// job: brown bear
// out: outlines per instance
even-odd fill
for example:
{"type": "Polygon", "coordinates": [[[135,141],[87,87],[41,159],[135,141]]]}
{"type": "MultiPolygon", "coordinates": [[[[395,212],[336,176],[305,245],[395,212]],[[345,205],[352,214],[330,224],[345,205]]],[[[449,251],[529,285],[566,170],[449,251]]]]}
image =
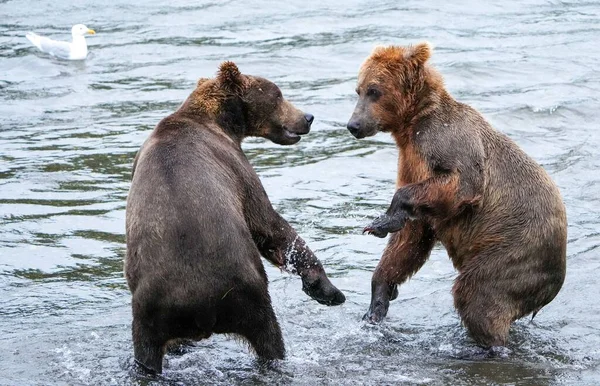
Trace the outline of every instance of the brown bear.
{"type": "Polygon", "coordinates": [[[493,129],[476,110],[455,100],[445,89],[440,74],[427,63],[432,51],[427,43],[405,47],[393,46],[376,48],[360,68],[357,91],[359,100],[347,127],[356,138],[371,136],[380,131],[391,133],[399,149],[397,189],[389,209],[363,230],[381,238],[393,233],[372,278],[372,297],[370,307],[363,319],[378,324],[387,314],[389,302],[397,296],[397,287],[418,271],[427,260],[436,241],[443,244],[459,274],[453,286],[454,303],[462,321],[476,342],[484,347],[505,345],[510,325],[515,320],[531,313],[535,314],[558,294],[565,278],[567,229],[566,212],[559,191],[544,170],[505,135],[493,129]]]}
{"type": "Polygon", "coordinates": [[[168,342],[207,338],[213,333],[233,333],[245,338],[259,357],[266,360],[283,358],[285,353],[281,332],[272,307],[261,255],[280,268],[287,268],[301,277],[304,292],[322,304],[337,305],[345,302],[345,297],[329,280],[320,262],[295,231],[273,208],[259,179],[241,148],[242,139],[249,136],[263,137],[283,146],[297,143],[302,135],[309,132],[313,116],[302,112],[289,103],[275,84],[263,78],[241,74],[233,62],[223,62],[215,79],[201,79],[192,93],[177,111],[160,121],[136,155],[133,166],[132,182],[127,201],[126,216],[127,251],[124,270],[132,296],[133,323],[132,330],[135,361],[150,373],[161,373],[163,356],[168,342]]]}

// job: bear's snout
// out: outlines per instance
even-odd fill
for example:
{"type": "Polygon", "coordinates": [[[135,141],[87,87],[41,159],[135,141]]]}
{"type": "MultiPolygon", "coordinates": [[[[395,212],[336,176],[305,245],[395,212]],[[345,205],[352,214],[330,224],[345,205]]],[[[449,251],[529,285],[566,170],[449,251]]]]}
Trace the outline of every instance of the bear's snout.
{"type": "Polygon", "coordinates": [[[314,120],[314,116],[313,115],[309,113],[305,113],[304,116],[303,129],[297,132],[297,134],[303,135],[304,134],[308,134],[311,128],[311,126],[314,120]]]}
{"type": "Polygon", "coordinates": [[[310,128],[311,125],[314,120],[314,116],[312,114],[308,113],[307,112],[304,116],[308,126],[310,128]]]}
{"type": "Polygon", "coordinates": [[[311,128],[312,123],[314,120],[314,116],[309,113],[305,113],[301,119],[294,125],[289,127],[284,126],[285,129],[294,134],[299,135],[304,135],[309,133],[311,128]]]}
{"type": "Polygon", "coordinates": [[[347,128],[354,137],[358,138],[362,138],[360,131],[360,123],[356,120],[350,120],[347,125],[347,128]]]}

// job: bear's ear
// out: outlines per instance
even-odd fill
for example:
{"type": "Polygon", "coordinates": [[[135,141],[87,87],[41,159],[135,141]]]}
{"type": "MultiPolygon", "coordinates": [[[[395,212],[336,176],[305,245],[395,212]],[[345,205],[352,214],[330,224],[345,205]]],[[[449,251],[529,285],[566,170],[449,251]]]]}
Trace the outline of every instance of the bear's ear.
{"type": "Polygon", "coordinates": [[[210,80],[209,78],[199,78],[197,82],[197,86],[199,86],[210,80]]]}
{"type": "Polygon", "coordinates": [[[433,49],[432,45],[428,42],[423,42],[414,46],[410,46],[405,53],[405,59],[410,60],[419,65],[425,64],[430,57],[433,49]]]}
{"type": "Polygon", "coordinates": [[[232,93],[239,93],[244,87],[244,79],[238,68],[236,64],[230,61],[226,61],[220,64],[217,79],[221,87],[228,91],[232,93]]]}

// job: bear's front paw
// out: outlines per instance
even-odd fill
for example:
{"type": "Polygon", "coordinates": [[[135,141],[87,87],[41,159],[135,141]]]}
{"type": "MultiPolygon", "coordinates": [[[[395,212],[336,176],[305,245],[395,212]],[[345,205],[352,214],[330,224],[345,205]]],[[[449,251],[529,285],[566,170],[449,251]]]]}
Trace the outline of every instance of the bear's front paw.
{"type": "Polygon", "coordinates": [[[346,299],[344,294],[332,284],[326,276],[313,279],[306,277],[302,277],[303,291],[312,298],[321,304],[332,306],[333,305],[339,305],[344,303],[346,299]]]}
{"type": "Polygon", "coordinates": [[[380,238],[384,238],[387,236],[388,232],[381,229],[377,227],[373,227],[373,225],[369,225],[363,229],[363,234],[367,233],[368,234],[373,235],[380,238]]]}
{"type": "Polygon", "coordinates": [[[398,231],[402,229],[406,223],[408,219],[408,215],[404,211],[400,211],[400,212],[390,216],[386,214],[382,215],[377,218],[369,225],[363,229],[363,234],[366,233],[373,235],[377,237],[382,238],[386,237],[388,233],[393,233],[398,231]]]}
{"type": "Polygon", "coordinates": [[[363,321],[364,321],[370,324],[380,324],[384,319],[387,314],[388,307],[390,302],[377,302],[371,305],[367,313],[363,317],[363,321]]]}

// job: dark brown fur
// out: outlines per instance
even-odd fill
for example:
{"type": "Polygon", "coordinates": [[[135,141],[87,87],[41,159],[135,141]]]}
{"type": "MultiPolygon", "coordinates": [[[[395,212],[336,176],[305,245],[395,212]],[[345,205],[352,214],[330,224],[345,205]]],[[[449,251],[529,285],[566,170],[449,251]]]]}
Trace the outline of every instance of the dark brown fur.
{"type": "Polygon", "coordinates": [[[443,244],[459,273],[453,288],[455,305],[464,323],[477,343],[485,347],[505,344],[511,322],[528,314],[537,312],[554,298],[562,286],[566,269],[566,213],[559,191],[545,171],[506,136],[492,128],[476,110],[453,99],[444,88],[442,78],[427,62],[431,50],[426,43],[411,47],[378,47],[361,67],[357,91],[360,99],[347,128],[358,138],[373,135],[379,131],[391,132],[400,151],[398,168],[397,191],[387,212],[364,230],[382,238],[394,231],[373,277],[371,306],[364,318],[376,324],[384,318],[397,284],[401,284],[420,269],[427,259],[436,240],[443,244]]]}
{"type": "Polygon", "coordinates": [[[127,254],[125,262],[125,273],[132,295],[134,349],[136,361],[151,372],[161,372],[163,356],[169,341],[207,338],[213,333],[233,333],[244,337],[262,359],[283,359],[285,351],[280,329],[271,305],[261,255],[282,269],[287,267],[301,276],[304,291],[321,303],[331,305],[344,303],[344,295],[330,283],[319,261],[287,222],[274,211],[258,177],[242,151],[241,142],[246,136],[261,136],[280,144],[292,144],[300,140],[299,135],[308,133],[313,117],[300,111],[284,99],[276,85],[263,78],[242,75],[232,62],[224,62],[215,79],[201,79],[194,91],[178,110],[160,122],[137,154],[126,213],[127,254]]]}

